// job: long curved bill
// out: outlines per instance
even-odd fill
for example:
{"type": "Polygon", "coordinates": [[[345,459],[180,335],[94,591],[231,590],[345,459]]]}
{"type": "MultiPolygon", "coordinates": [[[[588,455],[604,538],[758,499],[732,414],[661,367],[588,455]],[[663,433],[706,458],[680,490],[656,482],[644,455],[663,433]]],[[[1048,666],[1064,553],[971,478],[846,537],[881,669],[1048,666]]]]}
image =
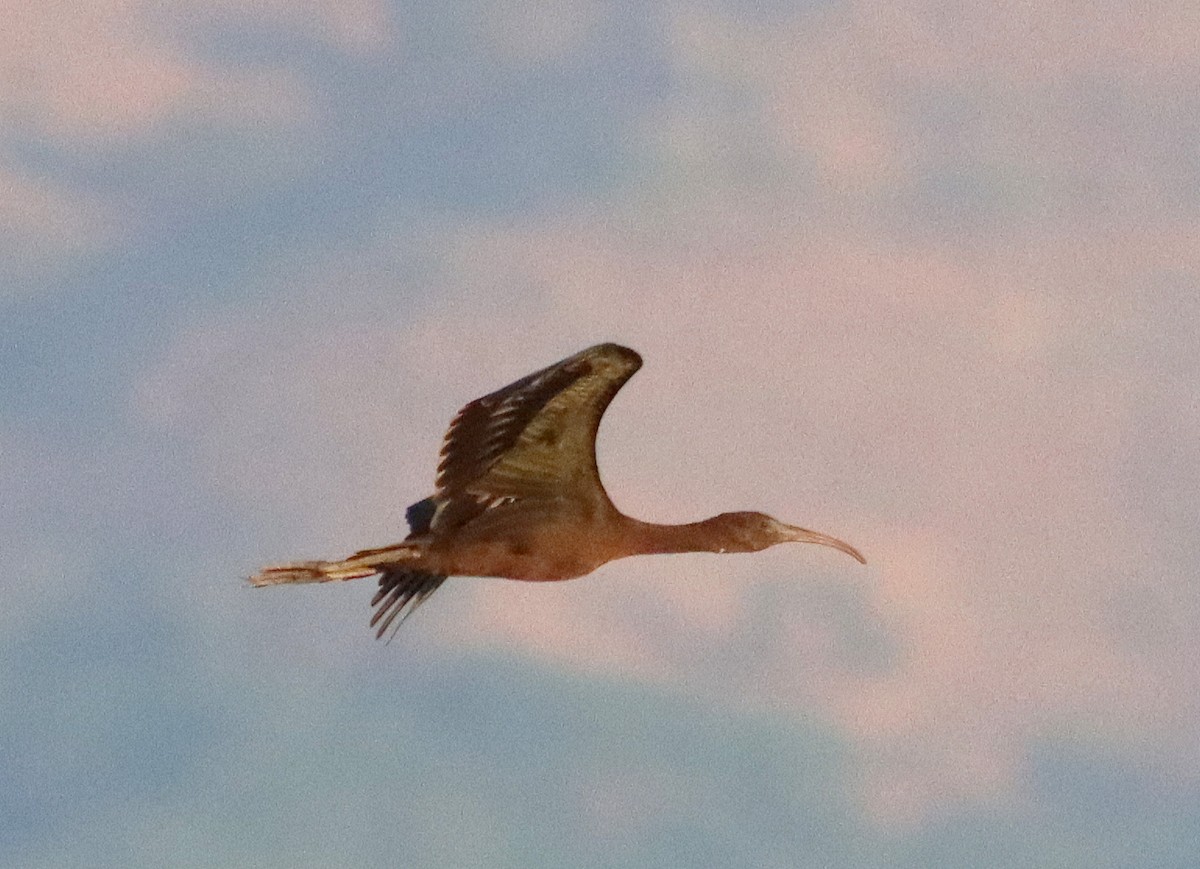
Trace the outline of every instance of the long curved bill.
{"type": "Polygon", "coordinates": [[[829,535],[807,529],[780,523],[786,542],[812,543],[834,548],[849,555],[861,563],[865,564],[866,560],[858,550],[849,544],[839,539],[829,535]]]}

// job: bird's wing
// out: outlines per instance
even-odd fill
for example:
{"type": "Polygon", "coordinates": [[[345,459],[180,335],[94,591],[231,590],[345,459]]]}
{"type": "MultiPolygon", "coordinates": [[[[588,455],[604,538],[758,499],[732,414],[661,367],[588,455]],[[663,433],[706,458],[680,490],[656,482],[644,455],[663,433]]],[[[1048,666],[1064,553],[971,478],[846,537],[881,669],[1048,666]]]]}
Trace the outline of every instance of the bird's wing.
{"type": "Polygon", "coordinates": [[[452,517],[462,522],[464,509],[475,503],[480,509],[516,500],[597,491],[604,498],[596,467],[595,438],[602,414],[619,389],[642,364],[637,352],[614,344],[600,344],[576,354],[464,406],[451,423],[444,442],[437,475],[435,500],[458,509],[443,511],[434,520],[435,526],[452,517]]]}

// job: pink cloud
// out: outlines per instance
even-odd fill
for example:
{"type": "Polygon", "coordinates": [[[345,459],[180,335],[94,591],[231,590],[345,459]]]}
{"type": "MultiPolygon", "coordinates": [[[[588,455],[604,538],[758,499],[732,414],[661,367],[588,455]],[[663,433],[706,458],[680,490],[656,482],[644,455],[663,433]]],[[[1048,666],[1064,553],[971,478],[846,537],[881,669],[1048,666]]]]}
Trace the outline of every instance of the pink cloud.
{"type": "Polygon", "coordinates": [[[601,473],[619,506],[640,517],[675,522],[734,508],[756,508],[851,539],[868,554],[868,572],[833,553],[799,547],[748,557],[687,556],[619,562],[580,582],[545,588],[467,579],[455,586],[466,607],[422,610],[454,647],[505,645],[583,672],[619,675],[729,703],[754,703],[807,715],[814,705],[843,727],[864,760],[864,801],[881,820],[905,824],[965,802],[1021,799],[1026,746],[1042,736],[1078,733],[1146,756],[1146,762],[1200,776],[1196,675],[1183,664],[1200,653],[1195,632],[1178,631],[1154,654],[1129,646],[1113,627],[1114,601],[1136,592],[1145,530],[1113,498],[1113,477],[1134,395],[1154,372],[1114,358],[1110,336],[1124,328],[1131,287],[1158,268],[1200,268],[1199,254],[1182,234],[1139,231],[1097,237],[1076,231],[979,254],[936,245],[902,247],[813,224],[800,233],[771,227],[766,216],[755,246],[674,238],[649,244],[639,225],[581,219],[519,228],[465,229],[440,241],[442,307],[421,320],[390,323],[328,308],[343,287],[387,286],[393,272],[364,273],[356,266],[303,300],[265,338],[245,309],[186,338],[143,389],[141,406],[162,425],[197,439],[208,475],[228,492],[294,512],[312,529],[296,556],[326,556],[397,537],[402,506],[427,492],[441,432],[458,404],[596,339],[620,339],[643,351],[647,365],[616,400],[600,434],[601,473]],[[755,615],[777,621],[734,684],[722,676],[721,658],[747,639],[747,591],[783,570],[799,584],[816,571],[862,589],[897,650],[889,667],[858,670],[834,652],[846,629],[803,610],[755,615]],[[537,288],[530,296],[505,296],[512,286],[537,288]]]}
{"type": "MultiPolygon", "coordinates": [[[[618,562],[582,582],[539,588],[477,579],[451,636],[453,644],[507,645],[582,671],[625,676],[727,701],[824,710],[858,745],[867,770],[864,798],[879,818],[903,824],[965,800],[1013,799],[1020,794],[1024,746],[1037,736],[1079,726],[1116,745],[1160,745],[1157,763],[1200,769],[1188,739],[1197,732],[1194,676],[1168,663],[1200,652],[1184,635],[1161,661],[1125,648],[1109,626],[1109,592],[1132,581],[1141,530],[1120,513],[1109,496],[1121,425],[1140,372],[1111,367],[1095,330],[1119,327],[1120,298],[1133,265],[1114,240],[1067,236],[1021,257],[1023,290],[1008,289],[995,268],[940,248],[898,248],[811,227],[802,235],[765,232],[756,248],[647,247],[635,236],[587,222],[467,233],[444,250],[446,303],[435,315],[405,326],[355,320],[285,323],[264,341],[244,313],[187,338],[144,390],[141,403],[163,426],[193,433],[217,485],[301,512],[313,530],[311,556],[327,555],[397,536],[401,506],[426,492],[439,435],[457,404],[595,339],[623,339],[644,353],[648,364],[616,402],[600,436],[601,470],[618,505],[644,518],[676,521],[747,506],[847,537],[868,553],[870,573],[833,553],[798,548],[741,558],[694,556],[618,562]],[[714,677],[721,652],[747,630],[743,598],[767,568],[803,577],[816,569],[862,587],[897,645],[896,661],[882,672],[858,672],[827,651],[832,629],[799,612],[771,616],[797,626],[776,632],[735,686],[714,677]],[[499,286],[540,287],[541,300],[499,304],[499,286]],[[1068,246],[1085,268],[1065,275],[1058,256],[1068,246]],[[1081,281],[1102,304],[1081,306],[1073,293],[1081,281]]],[[[1195,259],[1178,240],[1141,253],[1140,269],[1195,259]]],[[[420,618],[440,618],[432,604],[420,618]]]]}
{"type": "MultiPolygon", "coordinates": [[[[1022,291],[1007,290],[1002,249],[980,263],[939,249],[891,249],[809,228],[804,237],[765,238],[749,253],[694,258],[692,249],[636,251],[593,226],[577,233],[560,227],[498,242],[487,254],[521,261],[540,285],[567,287],[555,318],[571,321],[571,311],[607,329],[631,328],[622,312],[639,311],[636,345],[647,351],[647,381],[629,387],[649,391],[639,423],[645,436],[623,458],[643,480],[686,474],[692,456],[729,497],[753,503],[758,492],[804,493],[783,514],[802,516],[836,492],[859,512],[856,535],[876,567],[877,605],[912,658],[876,683],[833,674],[792,689],[827,704],[868,747],[893,745],[902,757],[915,740],[942,750],[915,755],[927,778],[916,787],[913,804],[927,808],[939,798],[990,797],[1013,786],[1020,773],[1020,747],[1041,730],[1081,715],[1111,740],[1179,746],[1200,727],[1194,713],[1195,677],[1162,678],[1175,665],[1131,654],[1107,628],[1109,589],[1136,581],[1141,531],[1110,497],[1123,423],[1139,384],[1156,373],[1113,362],[1101,336],[1121,327],[1122,290],[1156,269],[1200,268],[1195,248],[1178,235],[1062,236],[1020,252],[1022,291]],[[674,372],[666,394],[650,379],[655,364],[674,372]],[[800,445],[804,460],[779,466],[800,445]],[[702,392],[703,412],[687,396],[702,392]],[[1063,270],[1066,251],[1079,268],[1063,270]],[[697,357],[694,345],[719,349],[697,357]]],[[[1187,661],[1197,651],[1195,639],[1180,638],[1166,661],[1187,661]]],[[[885,775],[875,786],[890,794],[897,784],[885,775]]],[[[1200,757],[1189,749],[1185,763],[1194,770],[1200,757]]],[[[689,501],[706,500],[693,481],[689,501]]]]}
{"type": "MultiPolygon", "coordinates": [[[[872,197],[910,179],[914,157],[929,153],[887,103],[891,75],[930,84],[998,80],[1051,85],[1063,72],[1087,76],[1111,47],[1118,77],[1173,82],[1190,49],[1172,34],[1182,6],[1155,5],[1140,24],[1072,26],[1080,7],[961,9],[966,25],[942,23],[932,6],[838,9],[807,37],[684,20],[673,47],[687,72],[739,76],[766,109],[738,143],[766,137],[787,168],[814,155],[821,184],[802,215],[791,182],[699,171],[720,160],[692,108],[678,105],[646,123],[644,146],[665,160],[660,179],[600,208],[529,225],[446,226],[429,234],[423,252],[442,272],[419,290],[440,300],[423,318],[389,320],[357,310],[347,297],[394,297],[387,240],[376,268],[355,251],[318,276],[289,276],[301,288],[289,317],[243,307],[182,337],[138,394],[142,418],[196,442],[203,471],[220,490],[296,520],[313,557],[386,541],[400,533],[402,506],[429,490],[439,437],[457,405],[596,340],[620,340],[642,351],[647,365],[616,400],[600,434],[600,469],[617,505],[643,518],[677,522],[731,508],[755,508],[850,539],[868,554],[868,571],[834,554],[795,547],[745,558],[692,556],[619,562],[580,582],[542,588],[475,579],[455,584],[467,604],[421,611],[454,648],[507,646],[579,671],[630,678],[722,702],[809,714],[814,707],[839,724],[863,760],[865,803],[880,820],[902,825],[974,801],[1020,801],[1029,743],[1054,736],[1092,740],[1193,781],[1200,775],[1200,684],[1195,673],[1200,633],[1180,599],[1188,588],[1147,542],[1150,519],[1126,508],[1118,492],[1130,431],[1148,389],[1170,407],[1191,401],[1162,385],[1137,309],[1161,274],[1200,274],[1200,254],[1190,222],[1152,208],[1151,169],[1119,149],[1099,154],[1092,168],[1121,167],[1130,174],[1089,201],[1048,186],[1055,222],[1016,217],[995,234],[950,242],[899,233],[875,211],[872,197]],[[764,583],[806,584],[819,574],[860,591],[896,649],[886,666],[856,667],[837,652],[855,630],[805,610],[748,614],[749,590],[764,583]],[[1166,625],[1148,649],[1120,627],[1128,600],[1160,601],[1166,625]],[[721,666],[749,641],[756,645],[734,681],[721,666]],[[1092,219],[1097,202],[1122,219],[1092,219]]],[[[1020,106],[999,101],[976,137],[949,152],[1013,156],[1027,166],[1066,167],[1091,129],[1044,99],[1020,106]]]]}
{"type": "Polygon", "coordinates": [[[0,79],[8,84],[0,92],[0,99],[23,123],[50,133],[108,138],[140,131],[157,120],[184,95],[197,71],[160,39],[149,37],[130,4],[114,1],[91,3],[84,12],[13,1],[0,8],[8,24],[0,38],[0,79]]]}
{"type": "Polygon", "coordinates": [[[1162,0],[1137,8],[1111,3],[1102,9],[1081,0],[1045,6],[1010,0],[988,4],[961,2],[949,5],[928,0],[911,0],[901,3],[866,2],[855,9],[856,17],[870,29],[870,41],[879,45],[881,54],[909,71],[954,83],[984,72],[1012,81],[1047,81],[1071,75],[1114,72],[1135,75],[1148,68],[1170,75],[1196,63],[1200,50],[1186,35],[1200,25],[1200,15],[1192,4],[1175,0],[1162,0]]]}
{"type": "Polygon", "coordinates": [[[121,143],[133,138],[155,135],[172,118],[200,118],[220,124],[291,125],[308,118],[312,110],[308,83],[290,69],[223,65],[197,57],[169,22],[252,20],[268,26],[298,29],[354,55],[375,52],[394,39],[386,7],[376,0],[342,3],[279,0],[247,6],[212,0],[195,0],[173,7],[172,16],[158,17],[143,6],[115,0],[94,0],[81,9],[64,9],[10,0],[0,4],[7,25],[0,34],[0,104],[21,126],[36,133],[92,145],[121,143]]]}
{"type": "MultiPolygon", "coordinates": [[[[1058,225],[1065,219],[1127,221],[1131,213],[1157,216],[1178,194],[1179,175],[1191,175],[1186,139],[1195,110],[1191,100],[1200,82],[1194,5],[1178,0],[1098,10],[1095,4],[949,3],[909,0],[897,3],[861,2],[766,24],[709,11],[681,10],[669,17],[671,54],[683,91],[710,94],[714,87],[745,95],[734,110],[710,99],[675,99],[645,125],[671,169],[698,161],[709,184],[719,187],[739,165],[729,154],[756,153],[749,166],[771,165],[776,177],[765,191],[755,189],[753,171],[736,179],[722,197],[744,201],[748,193],[794,202],[797,192],[845,222],[871,218],[946,162],[971,169],[1007,211],[1058,225]]],[[[690,190],[695,210],[709,190],[690,190]]]]}
{"type": "MultiPolygon", "coordinates": [[[[9,264],[17,263],[34,273],[54,268],[67,259],[102,248],[113,241],[121,232],[119,218],[111,209],[85,195],[61,189],[43,180],[0,168],[0,248],[9,264]]],[[[17,295],[20,291],[20,283],[6,282],[10,285],[0,292],[0,299],[17,295]]]]}

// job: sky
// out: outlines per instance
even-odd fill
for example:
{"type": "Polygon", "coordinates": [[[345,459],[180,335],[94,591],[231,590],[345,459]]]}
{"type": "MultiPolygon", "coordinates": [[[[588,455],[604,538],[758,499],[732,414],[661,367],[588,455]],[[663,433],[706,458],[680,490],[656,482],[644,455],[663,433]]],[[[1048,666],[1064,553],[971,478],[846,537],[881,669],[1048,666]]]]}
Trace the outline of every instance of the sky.
{"type": "Polygon", "coordinates": [[[0,3],[0,469],[0,771],[0,863],[6,866],[852,867],[1180,867],[1200,865],[1200,552],[1200,403],[1200,13],[1190,0],[1138,4],[948,0],[422,3],[375,0],[96,0],[75,4],[0,3]],[[430,493],[442,432],[461,404],[601,340],[637,348],[646,364],[613,403],[598,437],[600,471],[616,505],[641,519],[678,522],[749,508],[850,540],[869,565],[820,547],[780,547],[751,556],[679,555],[618,561],[579,581],[541,585],[465,578],[448,582],[385,646],[367,628],[371,582],[254,590],[244,580],[266,562],[338,556],[404,536],[403,508],[430,493]]]}

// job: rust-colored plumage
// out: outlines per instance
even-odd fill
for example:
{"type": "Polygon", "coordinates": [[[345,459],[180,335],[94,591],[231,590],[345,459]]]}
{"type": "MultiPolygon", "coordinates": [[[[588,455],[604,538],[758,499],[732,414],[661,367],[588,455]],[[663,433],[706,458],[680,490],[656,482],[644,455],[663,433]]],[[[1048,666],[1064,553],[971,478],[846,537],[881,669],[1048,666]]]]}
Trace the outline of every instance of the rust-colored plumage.
{"type": "Polygon", "coordinates": [[[310,561],[266,568],[250,580],[256,586],[303,582],[320,582],[380,576],[371,623],[379,637],[413,611],[450,576],[488,576],[530,581],[564,580],[586,575],[606,562],[631,555],[688,552],[754,552],[782,542],[808,542],[834,547],[863,562],[861,554],[847,543],[827,535],[782,523],[759,512],[726,513],[693,524],[663,525],[642,522],[618,512],[600,482],[595,456],[595,440],[601,416],[617,392],[642,364],[638,353],[612,343],[594,346],[465,405],[451,423],[444,442],[433,496],[408,507],[409,536],[400,544],[359,552],[341,561],[310,561]]]}

